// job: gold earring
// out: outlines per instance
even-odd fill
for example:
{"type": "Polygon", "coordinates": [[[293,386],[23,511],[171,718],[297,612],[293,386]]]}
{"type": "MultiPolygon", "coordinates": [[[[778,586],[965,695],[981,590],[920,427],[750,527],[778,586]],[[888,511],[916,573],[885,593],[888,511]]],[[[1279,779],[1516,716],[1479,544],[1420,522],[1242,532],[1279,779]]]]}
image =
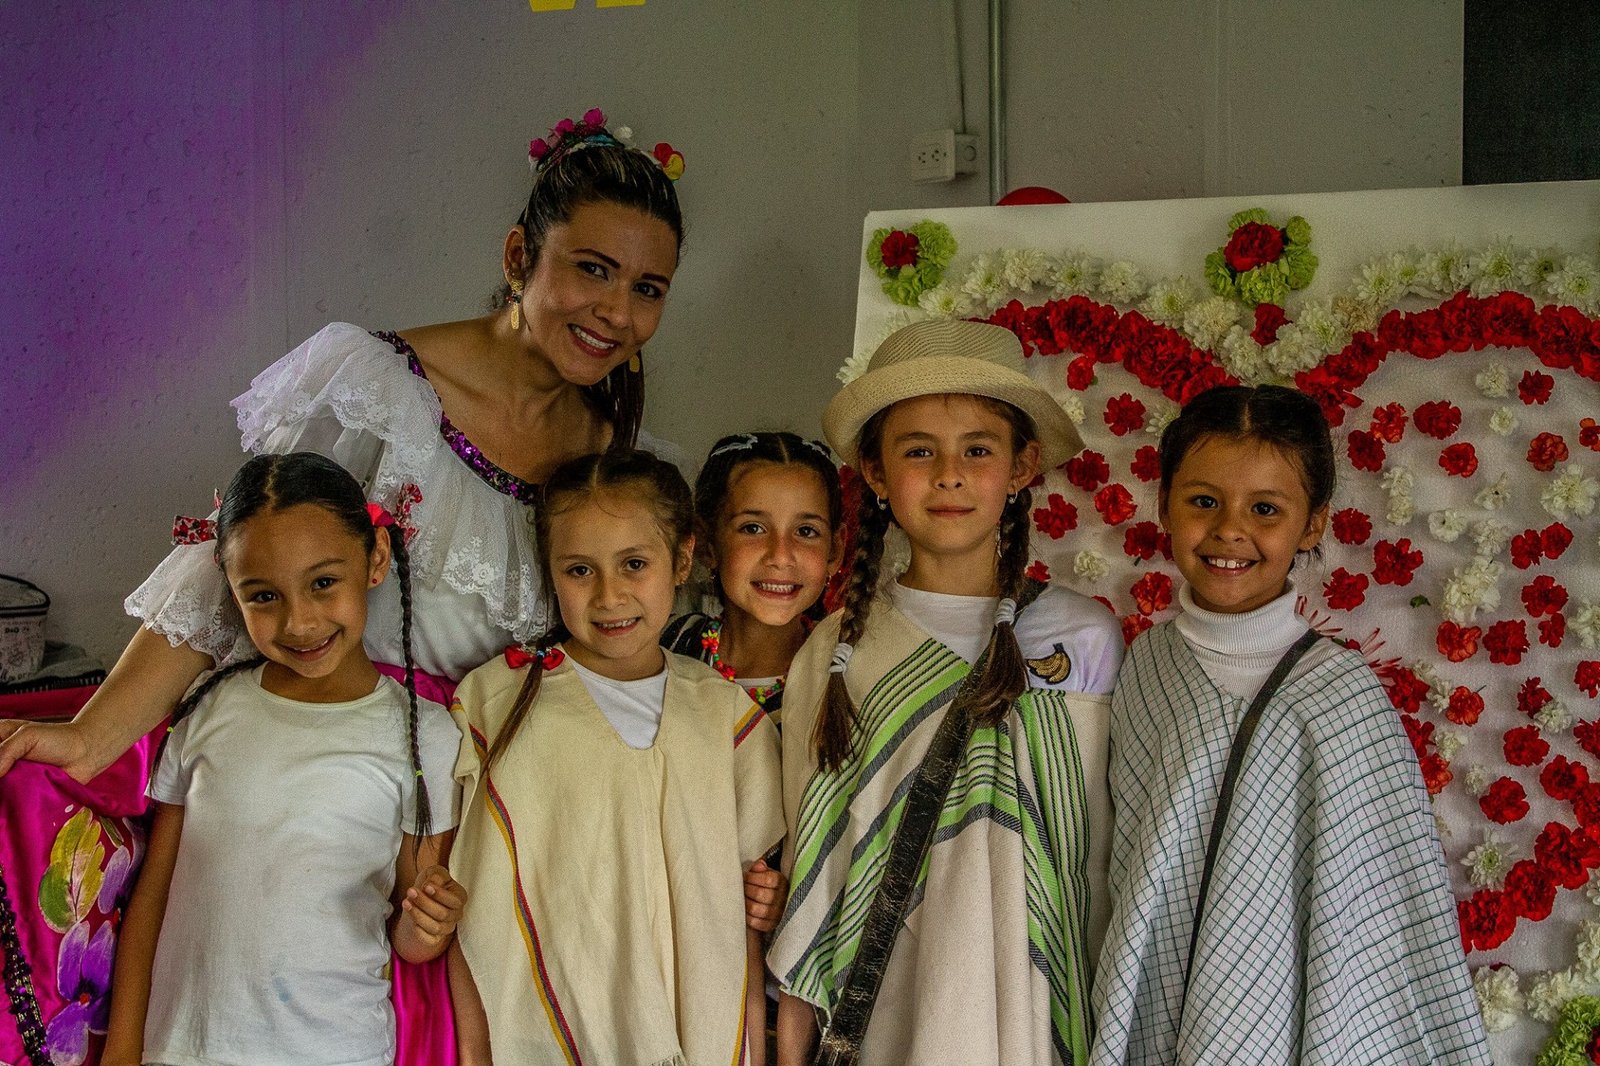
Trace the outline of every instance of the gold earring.
{"type": "Polygon", "coordinates": [[[512,330],[519,330],[521,324],[520,301],[523,291],[521,285],[512,285],[511,290],[511,309],[510,322],[512,330]]]}
{"type": "Polygon", "coordinates": [[[629,371],[636,374],[642,372],[642,362],[640,352],[636,352],[631,355],[627,365],[629,371]]]}

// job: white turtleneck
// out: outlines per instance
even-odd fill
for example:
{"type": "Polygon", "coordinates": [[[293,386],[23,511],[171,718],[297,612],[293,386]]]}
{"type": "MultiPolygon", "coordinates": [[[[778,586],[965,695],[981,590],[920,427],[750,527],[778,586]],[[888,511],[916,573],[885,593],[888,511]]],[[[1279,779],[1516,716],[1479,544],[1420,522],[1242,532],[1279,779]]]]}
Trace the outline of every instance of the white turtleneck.
{"type": "MultiPolygon", "coordinates": [[[[1206,673],[1219,690],[1244,700],[1251,700],[1288,648],[1309,628],[1295,610],[1296,593],[1292,586],[1274,600],[1252,611],[1237,614],[1213,612],[1196,606],[1189,585],[1181,585],[1178,596],[1181,609],[1173,623],[1206,673]]],[[[1316,642],[1291,672],[1290,678],[1297,677],[1339,650],[1332,640],[1316,642]]]]}

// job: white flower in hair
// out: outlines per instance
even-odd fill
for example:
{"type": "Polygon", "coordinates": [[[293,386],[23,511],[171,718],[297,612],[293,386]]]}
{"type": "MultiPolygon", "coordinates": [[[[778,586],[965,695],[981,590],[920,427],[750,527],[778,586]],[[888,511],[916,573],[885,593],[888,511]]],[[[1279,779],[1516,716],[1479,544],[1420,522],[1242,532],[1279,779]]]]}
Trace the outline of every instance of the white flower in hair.
{"type": "Polygon", "coordinates": [[[1073,571],[1075,575],[1090,582],[1096,582],[1104,578],[1109,571],[1107,560],[1098,551],[1087,549],[1076,553],[1073,562],[1073,571]]]}
{"type": "Polygon", "coordinates": [[[620,126],[611,132],[616,140],[627,146],[631,146],[634,134],[630,126],[620,126]]]}
{"type": "Polygon", "coordinates": [[[1005,250],[1001,255],[1001,272],[1006,285],[1022,294],[1031,293],[1035,287],[1049,279],[1054,272],[1054,264],[1044,252],[1038,249],[1027,248],[1005,250]]]}
{"type": "Polygon", "coordinates": [[[1141,273],[1135,265],[1127,261],[1117,261],[1106,267],[1101,273],[1100,282],[1101,291],[1109,301],[1119,304],[1134,304],[1144,295],[1148,286],[1141,273]]]}
{"type": "Polygon", "coordinates": [[[1520,980],[1517,971],[1509,965],[1490,966],[1485,964],[1473,972],[1473,983],[1485,1029],[1490,1032],[1501,1032],[1515,1025],[1525,1008],[1525,1001],[1520,990],[1520,980]]]}
{"type": "Polygon", "coordinates": [[[1430,513],[1428,520],[1430,531],[1434,537],[1442,542],[1451,543],[1457,540],[1467,527],[1465,517],[1456,509],[1447,509],[1430,513]]]}
{"type": "Polygon", "coordinates": [[[1490,398],[1503,398],[1509,395],[1510,377],[1507,367],[1497,362],[1492,362],[1477,374],[1474,379],[1476,386],[1483,395],[1490,398]]]}
{"type": "Polygon", "coordinates": [[[1562,734],[1571,729],[1575,720],[1573,713],[1560,698],[1553,698],[1533,715],[1533,719],[1543,732],[1551,734],[1562,734]]]}
{"type": "Polygon", "coordinates": [[[1181,323],[1185,314],[1195,303],[1199,296],[1198,288],[1186,275],[1160,281],[1152,286],[1140,309],[1151,320],[1164,325],[1175,327],[1181,323]]]}
{"type": "Polygon", "coordinates": [[[1146,434],[1159,438],[1169,424],[1177,418],[1181,409],[1178,405],[1164,399],[1153,400],[1148,409],[1143,429],[1146,434]]]}
{"type": "Polygon", "coordinates": [[[1512,865],[1520,858],[1520,851],[1494,829],[1485,829],[1482,834],[1482,842],[1467,853],[1460,861],[1467,869],[1470,882],[1477,888],[1499,888],[1512,865]]]}
{"type": "Polygon", "coordinates": [[[1491,416],[1489,420],[1489,429],[1497,435],[1507,436],[1519,426],[1519,420],[1514,410],[1508,406],[1500,406],[1491,416]]]}
{"type": "Polygon", "coordinates": [[[1600,496],[1600,482],[1587,476],[1578,464],[1569,464],[1540,494],[1541,507],[1554,518],[1565,519],[1571,516],[1586,517],[1593,512],[1597,496],[1600,496]]]}
{"type": "Polygon", "coordinates": [[[1199,347],[1210,350],[1215,349],[1239,322],[1240,305],[1234,300],[1220,296],[1213,296],[1194,305],[1183,316],[1183,331],[1199,347]]]}
{"type": "Polygon", "coordinates": [[[1495,481],[1475,495],[1475,502],[1481,507],[1487,510],[1494,511],[1502,509],[1509,500],[1509,474],[1503,473],[1497,477],[1495,481]]]}
{"type": "Polygon", "coordinates": [[[1600,644],[1600,605],[1585,602],[1576,611],[1569,613],[1568,630],[1578,637],[1584,648],[1593,648],[1600,644]]]}
{"type": "Polygon", "coordinates": [[[1052,279],[1053,285],[1052,293],[1055,298],[1063,298],[1075,295],[1090,293],[1098,283],[1099,267],[1098,260],[1082,253],[1068,252],[1060,260],[1052,279]]]}
{"type": "Polygon", "coordinates": [[[836,373],[837,379],[844,385],[848,385],[865,373],[873,353],[869,350],[863,350],[850,356],[836,373]]]}

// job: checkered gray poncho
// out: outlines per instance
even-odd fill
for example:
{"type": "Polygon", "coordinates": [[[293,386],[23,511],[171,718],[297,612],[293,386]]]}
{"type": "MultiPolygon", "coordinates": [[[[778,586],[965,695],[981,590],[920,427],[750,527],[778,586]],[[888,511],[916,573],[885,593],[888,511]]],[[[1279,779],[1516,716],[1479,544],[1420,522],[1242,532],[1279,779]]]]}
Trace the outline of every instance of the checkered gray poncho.
{"type": "Polygon", "coordinates": [[[1110,881],[1115,908],[1092,992],[1099,1029],[1090,1062],[1109,1064],[1487,1064],[1491,1062],[1462,950],[1431,811],[1411,747],[1375,676],[1354,653],[1339,650],[1287,681],[1267,706],[1237,784],[1229,823],[1221,841],[1185,1004],[1184,971],[1207,842],[1233,735],[1246,704],[1217,690],[1170,622],[1145,633],[1131,648],[1114,697],[1110,773],[1115,812],[1110,881]]]}

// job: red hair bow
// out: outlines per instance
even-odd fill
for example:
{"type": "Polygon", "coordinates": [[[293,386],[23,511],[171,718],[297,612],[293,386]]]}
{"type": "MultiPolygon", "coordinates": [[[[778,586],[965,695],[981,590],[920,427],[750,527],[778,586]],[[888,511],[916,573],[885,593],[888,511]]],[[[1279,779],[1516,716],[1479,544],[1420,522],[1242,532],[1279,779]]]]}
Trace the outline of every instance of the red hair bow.
{"type": "Polygon", "coordinates": [[[192,545],[214,540],[216,536],[216,522],[208,518],[199,518],[177,515],[174,520],[172,531],[173,545],[192,545]]]}
{"type": "Polygon", "coordinates": [[[529,649],[521,645],[512,645],[505,648],[504,655],[507,665],[512,669],[520,669],[538,660],[543,670],[552,670],[564,661],[565,656],[561,648],[553,647],[546,649],[529,649]]]}

